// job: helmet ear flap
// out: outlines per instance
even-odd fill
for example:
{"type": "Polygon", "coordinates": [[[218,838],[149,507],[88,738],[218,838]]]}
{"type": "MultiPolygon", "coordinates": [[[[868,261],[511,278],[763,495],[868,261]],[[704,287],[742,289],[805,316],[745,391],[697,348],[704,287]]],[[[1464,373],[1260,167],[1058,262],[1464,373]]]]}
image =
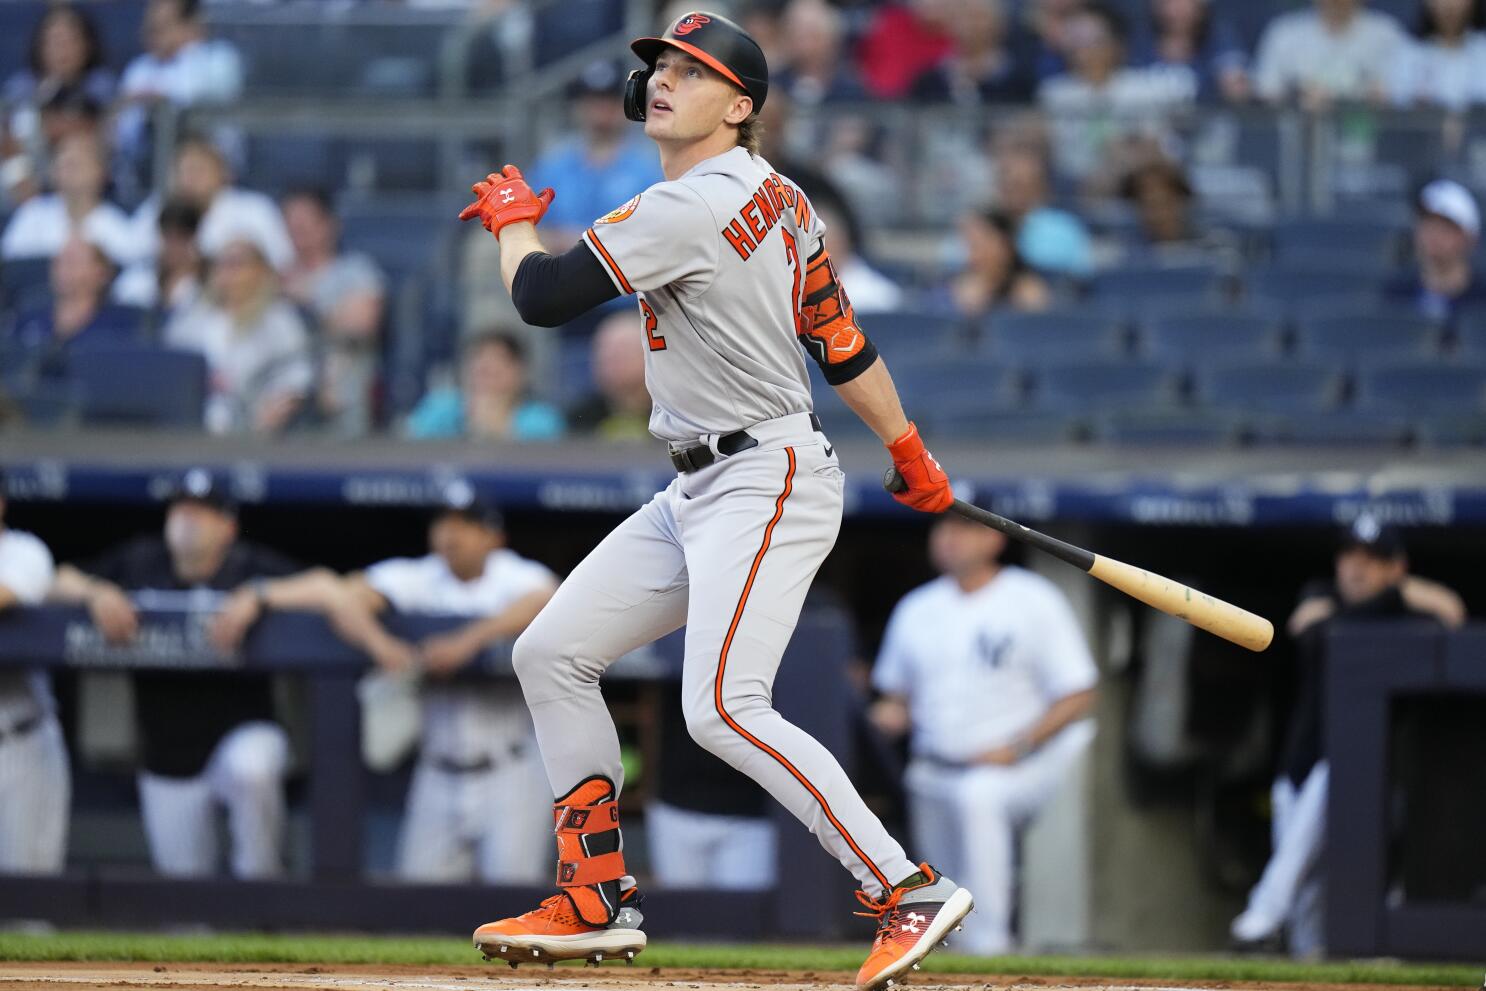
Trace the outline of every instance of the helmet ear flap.
{"type": "Polygon", "coordinates": [[[624,96],[624,112],[627,119],[637,122],[643,122],[646,118],[646,98],[649,80],[653,74],[653,68],[635,69],[627,77],[624,96]]]}

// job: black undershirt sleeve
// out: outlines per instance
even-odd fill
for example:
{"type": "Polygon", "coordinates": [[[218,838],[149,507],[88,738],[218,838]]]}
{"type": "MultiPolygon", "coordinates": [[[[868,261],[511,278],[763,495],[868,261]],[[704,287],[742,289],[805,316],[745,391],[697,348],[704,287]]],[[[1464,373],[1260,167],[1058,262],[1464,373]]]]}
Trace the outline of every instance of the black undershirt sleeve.
{"type": "Polygon", "coordinates": [[[523,321],[533,326],[554,327],[566,323],[595,307],[620,295],[602,265],[581,240],[561,256],[536,251],[523,259],[513,280],[512,299],[523,321]]]}

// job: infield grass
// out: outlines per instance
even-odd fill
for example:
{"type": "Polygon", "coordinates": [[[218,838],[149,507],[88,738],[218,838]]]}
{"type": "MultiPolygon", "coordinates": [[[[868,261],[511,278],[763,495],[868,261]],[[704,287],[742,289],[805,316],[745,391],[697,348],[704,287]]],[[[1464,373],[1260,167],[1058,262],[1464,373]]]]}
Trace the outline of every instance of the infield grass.
{"type": "MultiPolygon", "coordinates": [[[[478,965],[479,955],[464,939],[242,934],[176,935],[100,932],[78,932],[43,935],[0,933],[0,961],[157,962],[199,963],[374,964],[440,967],[478,965]]],[[[1310,963],[1271,959],[1184,956],[1150,957],[1053,956],[980,958],[941,953],[932,956],[928,969],[942,973],[998,975],[1009,978],[1044,976],[1097,977],[1170,981],[1244,981],[1274,983],[1387,984],[1480,989],[1482,967],[1370,961],[1310,963]]],[[[863,946],[744,945],[662,942],[653,942],[639,960],[647,967],[719,970],[853,971],[861,964],[863,946]]]]}

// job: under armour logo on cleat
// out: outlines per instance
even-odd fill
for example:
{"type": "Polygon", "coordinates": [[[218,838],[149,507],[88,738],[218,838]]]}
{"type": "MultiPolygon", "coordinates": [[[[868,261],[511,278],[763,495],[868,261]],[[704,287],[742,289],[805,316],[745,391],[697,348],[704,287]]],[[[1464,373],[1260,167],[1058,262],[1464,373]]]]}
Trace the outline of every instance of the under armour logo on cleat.
{"type": "Polygon", "coordinates": [[[914,912],[910,912],[907,917],[907,921],[904,922],[901,927],[904,932],[920,933],[920,924],[927,921],[927,917],[914,912]]]}
{"type": "Polygon", "coordinates": [[[509,204],[514,202],[515,197],[514,193],[511,189],[507,188],[501,190],[501,197],[503,204],[509,204]]]}

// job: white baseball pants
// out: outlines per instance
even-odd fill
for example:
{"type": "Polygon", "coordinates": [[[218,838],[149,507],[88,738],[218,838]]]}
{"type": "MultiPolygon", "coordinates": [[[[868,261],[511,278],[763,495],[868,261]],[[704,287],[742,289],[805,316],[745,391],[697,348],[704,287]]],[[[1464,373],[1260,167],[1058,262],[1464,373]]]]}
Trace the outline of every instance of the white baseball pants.
{"type": "Polygon", "coordinates": [[[777,874],[777,830],[772,818],[708,814],[653,801],[646,805],[645,825],[652,870],[657,881],[668,887],[707,887],[729,890],[761,890],[773,887],[777,874]]]}
{"type": "Polygon", "coordinates": [[[696,742],[757,782],[801,820],[874,897],[918,870],[858,795],[839,763],[823,746],[772,709],[772,682],[808,589],[839,531],[844,477],[824,438],[812,429],[808,414],[794,414],[748,428],[758,446],[678,478],[606,537],[575,570],[515,645],[514,664],[533,718],[551,789],[561,796],[589,775],[602,774],[623,786],[618,737],[598,685],[607,666],[624,653],[685,625],[687,629],[682,690],[687,727],[696,742]]]}
{"type": "Polygon", "coordinates": [[[64,865],[70,800],[70,773],[63,735],[55,716],[48,714],[41,717],[41,723],[29,732],[0,739],[0,874],[34,874],[59,872],[64,865]]]}
{"type": "Polygon", "coordinates": [[[920,760],[911,761],[906,778],[913,842],[936,867],[976,894],[976,911],[964,919],[963,932],[955,944],[958,952],[987,955],[1004,954],[1012,949],[1011,922],[1014,886],[1014,838],[1016,829],[1029,822],[1053,795],[1078,757],[1088,749],[1096,733],[1093,721],[1085,720],[1065,728],[1035,753],[1011,766],[947,767],[920,760]]]}
{"type": "Polygon", "coordinates": [[[217,823],[217,808],[225,808],[231,844],[230,868],[238,878],[267,878],[283,872],[283,840],[285,817],[284,781],[289,759],[288,738],[280,725],[266,722],[248,722],[231,729],[218,743],[201,774],[187,778],[166,777],[142,772],[138,776],[142,816],[154,866],[161,874],[184,877],[210,875],[217,870],[220,856],[217,823]]]}
{"type": "Polygon", "coordinates": [[[1320,866],[1325,834],[1330,765],[1322,760],[1313,767],[1298,790],[1286,775],[1277,779],[1272,786],[1272,852],[1259,881],[1250,892],[1245,912],[1232,924],[1234,937],[1248,940],[1266,938],[1288,927],[1290,952],[1296,956],[1312,956],[1324,951],[1322,880],[1320,866]]]}

